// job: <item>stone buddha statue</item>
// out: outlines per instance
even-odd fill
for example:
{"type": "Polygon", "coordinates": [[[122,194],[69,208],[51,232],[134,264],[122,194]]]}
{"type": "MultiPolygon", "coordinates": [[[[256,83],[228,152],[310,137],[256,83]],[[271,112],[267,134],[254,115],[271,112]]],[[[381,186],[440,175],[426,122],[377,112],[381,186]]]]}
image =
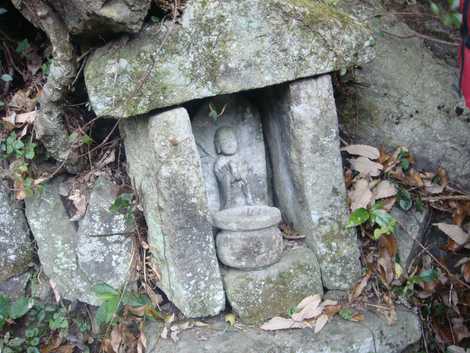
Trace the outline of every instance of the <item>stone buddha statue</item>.
{"type": "Polygon", "coordinates": [[[220,198],[220,210],[225,209],[238,207],[242,206],[253,205],[253,201],[248,182],[248,167],[246,163],[240,156],[238,152],[238,143],[236,133],[232,127],[224,126],[217,129],[215,133],[214,141],[217,157],[214,166],[214,172],[219,186],[220,198]]]}

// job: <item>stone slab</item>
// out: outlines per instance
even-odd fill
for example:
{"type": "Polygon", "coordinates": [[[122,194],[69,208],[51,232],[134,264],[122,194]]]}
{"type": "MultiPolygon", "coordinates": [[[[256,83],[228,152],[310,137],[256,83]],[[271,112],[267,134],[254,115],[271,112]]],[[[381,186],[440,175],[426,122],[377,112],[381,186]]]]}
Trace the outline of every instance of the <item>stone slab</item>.
{"type": "Polygon", "coordinates": [[[30,237],[29,236],[29,230],[21,203],[16,201],[6,181],[0,179],[0,282],[4,281],[14,276],[24,272],[32,261],[33,251],[30,237]]]}
{"type": "Polygon", "coordinates": [[[340,150],[337,118],[331,80],[329,74],[316,78],[300,80],[292,83],[271,88],[259,99],[263,102],[263,122],[271,159],[276,205],[296,230],[305,235],[307,244],[316,253],[321,269],[323,284],[327,289],[347,289],[358,279],[361,269],[359,259],[360,255],[355,231],[344,229],[349,217],[340,150]]]}
{"type": "Polygon", "coordinates": [[[93,287],[104,282],[118,289],[129,279],[129,267],[132,257],[132,240],[125,234],[131,230],[130,226],[126,224],[123,214],[110,214],[109,209],[112,202],[117,196],[116,189],[110,181],[100,178],[93,189],[86,214],[78,226],[69,219],[69,215],[60,194],[61,184],[66,180],[60,176],[45,184],[43,192],[26,199],[26,215],[32,232],[38,246],[38,255],[44,273],[56,284],[58,292],[67,300],[79,300],[94,305],[101,304],[93,291],[93,287]],[[117,234],[111,236],[106,236],[109,229],[117,234]]]}
{"type": "Polygon", "coordinates": [[[160,339],[160,333],[163,327],[161,324],[149,325],[146,330],[146,336],[148,344],[147,353],[293,353],[400,353],[409,346],[419,340],[421,336],[421,329],[419,321],[415,314],[404,310],[397,310],[397,324],[390,326],[374,312],[366,312],[364,321],[356,323],[343,320],[337,317],[332,319],[318,334],[314,334],[312,329],[289,330],[274,332],[267,332],[255,327],[244,326],[238,323],[232,328],[227,326],[222,318],[208,321],[208,327],[195,328],[181,332],[176,343],[169,339],[160,339]]]}
{"type": "Polygon", "coordinates": [[[125,120],[120,126],[124,139],[127,157],[129,174],[141,199],[148,228],[148,240],[155,264],[160,271],[161,279],[159,285],[168,297],[185,316],[192,317],[217,315],[225,307],[225,297],[215,249],[214,240],[202,174],[201,163],[192,131],[189,117],[185,109],[179,108],[145,118],[125,120]]]}
{"type": "Polygon", "coordinates": [[[277,84],[299,78],[326,73],[370,61],[373,57],[373,41],[367,28],[357,21],[326,2],[297,0],[191,0],[187,5],[179,24],[169,21],[148,26],[134,38],[114,42],[99,49],[88,59],[85,74],[86,85],[92,107],[98,116],[127,117],[143,114],[155,109],[172,106],[191,100],[225,94],[277,84]]]}
{"type": "Polygon", "coordinates": [[[287,315],[288,310],[295,306],[306,297],[313,294],[323,294],[323,289],[321,281],[320,269],[314,255],[310,249],[306,248],[287,249],[279,262],[266,268],[254,271],[247,271],[225,268],[223,274],[225,288],[228,300],[233,310],[240,318],[242,322],[250,324],[263,322],[277,315],[287,315]]]}

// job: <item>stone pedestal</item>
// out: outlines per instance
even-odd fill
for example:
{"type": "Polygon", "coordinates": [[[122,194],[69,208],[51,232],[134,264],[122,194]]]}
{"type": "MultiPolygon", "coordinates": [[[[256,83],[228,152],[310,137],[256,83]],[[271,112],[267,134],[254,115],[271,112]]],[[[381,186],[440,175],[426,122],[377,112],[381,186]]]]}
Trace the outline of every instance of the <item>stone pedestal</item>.
{"type": "Polygon", "coordinates": [[[283,249],[283,239],[280,231],[277,226],[281,220],[281,215],[279,210],[275,208],[266,206],[247,206],[220,211],[214,215],[214,225],[221,230],[217,235],[216,239],[217,253],[219,259],[225,266],[243,270],[248,270],[257,269],[271,265],[279,261],[282,255],[283,249]]]}

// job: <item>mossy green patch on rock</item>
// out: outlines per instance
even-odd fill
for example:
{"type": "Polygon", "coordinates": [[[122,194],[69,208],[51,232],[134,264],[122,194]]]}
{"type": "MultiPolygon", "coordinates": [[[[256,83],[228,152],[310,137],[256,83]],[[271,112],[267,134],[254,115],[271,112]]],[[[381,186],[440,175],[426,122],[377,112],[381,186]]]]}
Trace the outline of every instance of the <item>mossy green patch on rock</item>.
{"type": "Polygon", "coordinates": [[[278,263],[263,269],[255,271],[243,271],[232,269],[225,269],[223,274],[226,293],[233,310],[244,323],[251,324],[260,323],[278,315],[287,316],[288,310],[295,306],[306,296],[314,294],[323,294],[323,290],[319,266],[312,251],[306,248],[297,248],[286,251],[282,258],[278,263]]]}
{"type": "Polygon", "coordinates": [[[112,43],[96,51],[90,58],[85,69],[85,79],[92,106],[98,116],[128,117],[195,99],[268,86],[303,77],[318,75],[371,60],[374,54],[369,45],[371,34],[362,24],[331,6],[319,1],[295,0],[286,1],[274,0],[215,0],[210,2],[203,0],[194,0],[188,4],[180,24],[168,23],[151,25],[134,38],[112,43]]]}

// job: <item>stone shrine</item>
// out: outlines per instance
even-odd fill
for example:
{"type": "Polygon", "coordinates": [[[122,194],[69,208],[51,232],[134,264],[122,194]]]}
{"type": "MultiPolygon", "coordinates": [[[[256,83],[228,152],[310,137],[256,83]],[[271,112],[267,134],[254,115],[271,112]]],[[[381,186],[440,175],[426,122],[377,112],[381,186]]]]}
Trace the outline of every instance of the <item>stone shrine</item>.
{"type": "Polygon", "coordinates": [[[169,21],[147,26],[143,31],[125,43],[116,42],[97,50],[88,60],[84,73],[91,104],[98,116],[120,118],[130,176],[142,201],[148,228],[148,239],[155,266],[161,270],[160,287],[171,301],[188,317],[212,316],[225,308],[225,297],[244,322],[258,322],[287,310],[307,295],[329,289],[348,289],[360,275],[359,251],[355,233],[345,229],[348,213],[339,146],[338,125],[330,72],[367,62],[374,57],[373,40],[366,27],[333,6],[322,2],[259,0],[189,0],[179,23],[169,21]],[[281,220],[305,236],[305,243],[286,246],[277,227],[281,220]]]}

